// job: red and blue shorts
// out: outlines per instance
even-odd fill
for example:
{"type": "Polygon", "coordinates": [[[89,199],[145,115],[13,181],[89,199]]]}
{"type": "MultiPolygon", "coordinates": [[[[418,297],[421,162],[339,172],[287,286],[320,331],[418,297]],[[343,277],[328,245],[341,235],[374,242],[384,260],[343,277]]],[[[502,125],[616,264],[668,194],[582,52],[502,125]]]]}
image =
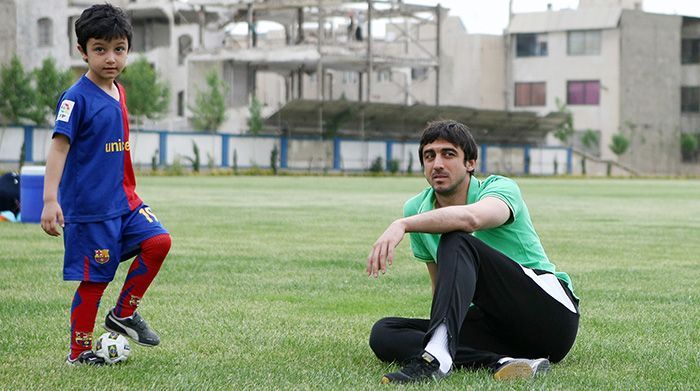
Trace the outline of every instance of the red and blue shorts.
{"type": "Polygon", "coordinates": [[[69,280],[99,282],[110,282],[114,277],[120,262],[128,260],[140,253],[140,244],[145,240],[158,235],[168,233],[156,216],[145,203],[129,213],[115,218],[97,222],[83,223],[66,223],[63,231],[65,252],[63,274],[64,280],[69,280]]]}

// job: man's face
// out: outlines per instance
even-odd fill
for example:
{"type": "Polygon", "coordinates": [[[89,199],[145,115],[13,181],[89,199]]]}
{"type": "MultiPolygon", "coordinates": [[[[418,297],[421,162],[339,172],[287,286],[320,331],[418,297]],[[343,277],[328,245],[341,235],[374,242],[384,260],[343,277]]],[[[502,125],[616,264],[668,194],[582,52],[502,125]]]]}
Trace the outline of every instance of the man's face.
{"type": "Polygon", "coordinates": [[[422,152],[424,165],[424,175],[431,186],[437,194],[448,196],[455,193],[462,186],[467,184],[468,172],[473,170],[475,160],[464,161],[464,151],[460,148],[449,142],[442,139],[438,139],[433,142],[425,145],[422,152]]]}
{"type": "Polygon", "coordinates": [[[90,69],[98,78],[105,80],[113,80],[121,73],[125,66],[127,61],[128,43],[127,38],[120,38],[109,40],[91,38],[87,41],[85,50],[79,47],[83,59],[87,62],[90,69]]]}

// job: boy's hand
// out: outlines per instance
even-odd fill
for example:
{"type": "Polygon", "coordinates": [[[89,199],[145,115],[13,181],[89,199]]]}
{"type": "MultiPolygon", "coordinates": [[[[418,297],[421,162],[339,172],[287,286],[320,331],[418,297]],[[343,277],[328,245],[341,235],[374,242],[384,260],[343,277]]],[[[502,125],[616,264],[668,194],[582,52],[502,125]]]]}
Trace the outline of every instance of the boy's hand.
{"type": "Polygon", "coordinates": [[[57,201],[50,201],[45,203],[42,211],[41,218],[41,226],[44,231],[48,234],[52,236],[60,236],[60,232],[57,226],[64,227],[64,219],[62,210],[60,206],[57,201]]]}

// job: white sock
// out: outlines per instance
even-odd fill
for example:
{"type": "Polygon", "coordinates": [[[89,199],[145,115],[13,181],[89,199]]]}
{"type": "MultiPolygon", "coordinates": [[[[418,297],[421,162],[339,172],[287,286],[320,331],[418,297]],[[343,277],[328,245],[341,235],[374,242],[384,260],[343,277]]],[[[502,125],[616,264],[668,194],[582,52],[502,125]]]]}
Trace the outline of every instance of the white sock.
{"type": "Polygon", "coordinates": [[[440,371],[444,373],[448,373],[452,367],[453,361],[448,348],[448,334],[446,325],[443,323],[437,327],[432,335],[430,340],[424,349],[440,362],[440,371]]]}
{"type": "Polygon", "coordinates": [[[505,363],[505,362],[513,360],[513,358],[509,357],[504,357],[500,359],[499,359],[497,363],[500,365],[501,364],[505,363]]]}

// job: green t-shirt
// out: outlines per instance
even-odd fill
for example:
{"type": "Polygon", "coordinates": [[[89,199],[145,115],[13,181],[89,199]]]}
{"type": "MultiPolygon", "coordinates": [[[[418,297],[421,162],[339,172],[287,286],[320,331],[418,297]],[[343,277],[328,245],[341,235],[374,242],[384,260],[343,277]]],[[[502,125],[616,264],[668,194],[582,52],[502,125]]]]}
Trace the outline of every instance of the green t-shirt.
{"type": "MultiPolygon", "coordinates": [[[[505,202],[512,212],[512,217],[504,224],[495,228],[474,232],[472,234],[493,248],[503,253],[513,260],[527,268],[548,271],[567,284],[568,288],[573,292],[573,286],[570,278],[565,272],[557,272],[554,264],[549,261],[534,227],[518,186],[514,181],[508,178],[496,175],[492,175],[481,183],[475,176],[471,176],[467,199],[467,204],[472,204],[486,197],[495,197],[505,202]]],[[[437,262],[437,250],[441,234],[423,233],[410,233],[410,242],[412,251],[415,257],[425,262],[437,262]]],[[[404,217],[426,212],[434,209],[435,199],[434,190],[430,186],[423,191],[407,201],[404,205],[404,217]]]]}

